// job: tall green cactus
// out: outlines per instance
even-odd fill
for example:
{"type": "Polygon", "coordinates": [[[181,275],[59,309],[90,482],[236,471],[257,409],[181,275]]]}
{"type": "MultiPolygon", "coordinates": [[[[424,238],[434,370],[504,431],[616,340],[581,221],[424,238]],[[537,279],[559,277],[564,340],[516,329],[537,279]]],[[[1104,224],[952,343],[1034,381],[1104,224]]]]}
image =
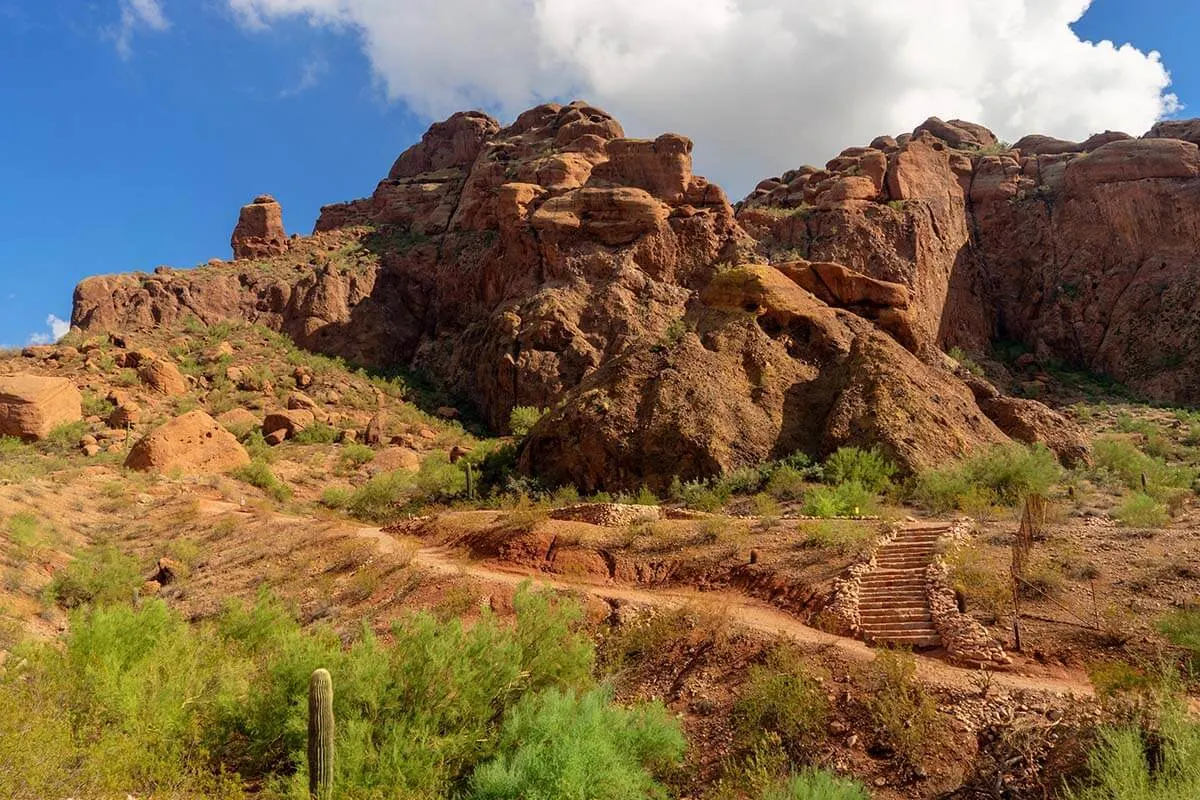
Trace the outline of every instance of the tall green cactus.
{"type": "Polygon", "coordinates": [[[332,799],[334,762],[334,728],[332,680],[329,671],[317,668],[311,675],[309,693],[308,754],[310,797],[314,800],[328,800],[332,799]]]}

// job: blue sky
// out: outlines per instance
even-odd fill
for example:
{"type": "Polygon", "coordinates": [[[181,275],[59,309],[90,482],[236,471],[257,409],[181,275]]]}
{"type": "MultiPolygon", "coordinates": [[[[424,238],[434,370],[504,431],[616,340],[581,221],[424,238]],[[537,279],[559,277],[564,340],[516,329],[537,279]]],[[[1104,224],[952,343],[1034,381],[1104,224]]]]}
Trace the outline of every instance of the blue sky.
{"type": "MultiPolygon", "coordinates": [[[[215,256],[226,257],[239,206],[265,191],[282,201],[288,230],[308,233],[322,204],[368,195],[399,153],[420,136],[430,120],[462,104],[481,105],[506,117],[537,100],[583,93],[612,109],[640,136],[674,128],[697,138],[697,168],[724,181],[734,195],[770,172],[832,156],[837,148],[880,133],[909,129],[930,114],[953,115],[962,108],[996,128],[1044,120],[1043,132],[1066,134],[1116,121],[1156,116],[1147,98],[1153,65],[1142,57],[1110,55],[1094,70],[1115,69],[1129,75],[1127,95],[1058,116],[999,96],[990,77],[948,88],[919,63],[902,63],[904,83],[887,89],[896,102],[872,116],[846,110],[836,96],[821,116],[828,128],[774,116],[782,88],[770,85],[724,87],[718,79],[693,85],[657,66],[662,86],[614,68],[580,31],[592,0],[562,0],[523,29],[513,23],[513,54],[535,34],[545,55],[525,66],[494,53],[473,62],[483,44],[446,39],[443,65],[437,27],[422,32],[422,41],[403,40],[418,13],[431,26],[429,0],[399,0],[384,19],[366,2],[323,0],[0,0],[0,345],[16,346],[49,333],[48,316],[69,317],[72,287],[86,275],[199,264],[215,256]],[[710,109],[725,103],[740,117],[735,136],[710,109]],[[748,129],[780,129],[787,134],[739,145],[748,129]],[[430,71],[405,58],[420,45],[430,71]],[[565,61],[567,51],[599,54],[565,61]],[[970,93],[990,98],[974,109],[970,93]],[[1126,104],[1141,116],[1118,114],[1126,104]]],[[[1200,10],[1185,0],[1148,5],[1127,0],[1096,0],[1074,29],[1081,38],[1160,51],[1179,102],[1200,104],[1200,57],[1190,39],[1200,27],[1200,10]]],[[[692,38],[710,36],[714,46],[737,46],[738,25],[751,22],[715,7],[692,38]]],[[[1046,108],[1072,104],[1080,86],[1051,82],[1037,91],[1046,108]]],[[[1001,31],[981,34],[1010,73],[1021,57],[1001,31]]],[[[879,91],[879,70],[846,76],[840,94],[879,91]]],[[[635,38],[620,50],[677,57],[664,43],[635,38]]],[[[679,0],[642,0],[637,13],[676,14],[679,0]]],[[[1061,45],[1088,71],[1091,53],[1073,41],[1061,45]]],[[[642,37],[608,19],[605,35],[642,37]]],[[[1065,25],[1044,23],[1047,42],[1059,42],[1065,25]]],[[[828,90],[803,99],[810,113],[828,90]]],[[[1086,86],[1106,86],[1110,78],[1094,75],[1086,86]]],[[[964,56],[947,44],[946,62],[964,56]]],[[[1084,0],[1051,0],[1065,7],[1084,0]]]]}

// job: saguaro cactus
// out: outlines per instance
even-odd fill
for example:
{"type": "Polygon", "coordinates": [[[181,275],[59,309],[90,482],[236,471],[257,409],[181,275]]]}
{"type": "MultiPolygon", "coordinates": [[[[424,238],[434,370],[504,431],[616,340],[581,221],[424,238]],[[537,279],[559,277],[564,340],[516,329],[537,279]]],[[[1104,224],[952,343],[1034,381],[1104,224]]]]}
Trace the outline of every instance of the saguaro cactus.
{"type": "Polygon", "coordinates": [[[329,672],[324,669],[317,669],[311,674],[309,692],[308,756],[310,797],[314,800],[332,800],[334,760],[334,728],[332,679],[329,672]]]}

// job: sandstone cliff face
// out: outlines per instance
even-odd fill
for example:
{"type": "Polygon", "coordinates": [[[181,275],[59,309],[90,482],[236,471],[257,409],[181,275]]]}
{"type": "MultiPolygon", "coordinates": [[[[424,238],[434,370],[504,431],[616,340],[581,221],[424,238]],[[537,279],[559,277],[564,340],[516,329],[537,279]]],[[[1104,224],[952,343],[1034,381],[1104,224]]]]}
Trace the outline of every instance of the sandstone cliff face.
{"type": "MultiPolygon", "coordinates": [[[[197,270],[89,279],[77,289],[73,323],[84,328],[136,328],[196,317],[205,322],[241,317],[285,332],[303,346],[369,365],[421,368],[501,430],[515,405],[554,406],[526,443],[521,461],[528,470],[590,489],[634,486],[713,474],[801,449],[818,456],[843,444],[879,444],[907,468],[920,468],[1007,439],[992,419],[1020,438],[1046,438],[1054,426],[1040,409],[986,402],[946,366],[940,351],[954,344],[982,350],[995,337],[1020,338],[1040,354],[1113,375],[1160,399],[1200,399],[1200,365],[1176,348],[1200,323],[1194,309],[1200,160],[1181,127],[1139,141],[1110,132],[1079,143],[1027,136],[1028,154],[1003,146],[981,125],[932,119],[907,134],[846,150],[823,168],[805,167],[763,182],[735,211],[719,188],[692,174],[691,141],[674,133],[651,140],[628,139],[611,115],[583,103],[532,108],[507,127],[479,112],[455,114],[401,155],[370,198],[323,208],[315,233],[251,263],[215,264],[197,270]]],[[[1087,457],[1064,443],[1064,459],[1087,457]]]]}
{"type": "Polygon", "coordinates": [[[931,351],[956,345],[980,350],[997,338],[1026,343],[1041,359],[1109,375],[1151,399],[1180,403],[1200,403],[1200,361],[1184,343],[1200,333],[1195,297],[1200,274],[1200,176],[1197,159],[1198,120],[1163,122],[1141,139],[1110,131],[1076,143],[1033,134],[1006,148],[980,126],[931,119],[906,136],[877,138],[870,147],[848,149],[822,169],[807,166],[763,183],[740,205],[738,220],[759,239],[761,254],[774,261],[799,253],[810,259],[837,261],[873,277],[902,284],[911,292],[912,349],[929,359],[931,351]]]}

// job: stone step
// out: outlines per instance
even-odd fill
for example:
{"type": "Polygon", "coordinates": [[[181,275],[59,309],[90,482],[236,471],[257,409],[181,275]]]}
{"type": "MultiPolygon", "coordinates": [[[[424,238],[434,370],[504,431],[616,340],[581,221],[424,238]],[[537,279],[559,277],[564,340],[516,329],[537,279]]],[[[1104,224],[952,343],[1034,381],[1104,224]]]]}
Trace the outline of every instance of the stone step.
{"type": "Polygon", "coordinates": [[[871,623],[898,622],[932,622],[932,614],[927,610],[919,610],[915,609],[898,611],[893,609],[871,609],[864,611],[860,610],[860,619],[864,625],[871,623]]]}
{"type": "Polygon", "coordinates": [[[860,601],[874,601],[892,599],[910,599],[925,602],[927,598],[925,591],[921,589],[887,588],[875,589],[860,592],[860,601]]]}
{"type": "Polygon", "coordinates": [[[893,622],[862,624],[863,629],[869,633],[876,635],[887,633],[937,633],[936,629],[931,622],[923,621],[900,621],[893,622]]]}
{"type": "Polygon", "coordinates": [[[925,592],[925,582],[921,580],[919,581],[890,581],[866,583],[861,585],[861,590],[869,590],[876,591],[892,589],[925,592]]]}
{"type": "Polygon", "coordinates": [[[886,558],[877,558],[876,563],[877,567],[882,569],[897,570],[922,571],[930,565],[932,559],[920,558],[900,558],[888,557],[886,558]]]}
{"type": "Polygon", "coordinates": [[[925,613],[929,611],[928,606],[924,601],[910,600],[888,600],[886,601],[868,601],[861,603],[859,608],[860,614],[865,611],[874,611],[878,610],[900,612],[916,612],[925,613]]]}
{"type": "Polygon", "coordinates": [[[859,594],[860,598],[872,597],[883,595],[898,595],[925,598],[927,593],[923,584],[898,585],[890,584],[882,584],[862,587],[859,594]]]}

